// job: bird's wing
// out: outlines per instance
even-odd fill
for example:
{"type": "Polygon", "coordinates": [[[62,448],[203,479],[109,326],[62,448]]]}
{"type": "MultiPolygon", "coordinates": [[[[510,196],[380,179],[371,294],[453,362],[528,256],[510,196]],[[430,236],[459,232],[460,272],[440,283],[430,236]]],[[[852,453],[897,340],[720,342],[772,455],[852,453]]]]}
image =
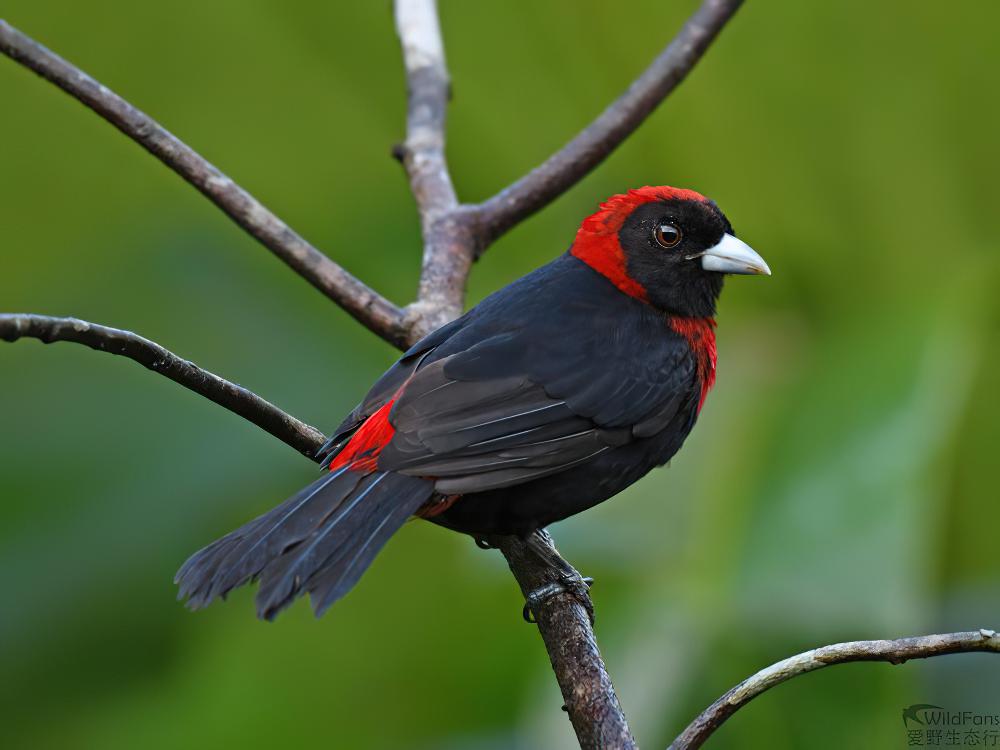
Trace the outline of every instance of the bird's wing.
{"type": "Polygon", "coordinates": [[[317,457],[322,464],[327,464],[344,446],[349,439],[365,421],[392,399],[403,385],[421,365],[425,357],[464,325],[465,319],[461,318],[445,325],[429,334],[415,344],[402,355],[399,360],[378,379],[363,399],[344,419],[317,453],[317,457]]]}
{"type": "Polygon", "coordinates": [[[464,350],[448,353],[414,371],[395,397],[389,420],[396,433],[380,455],[378,467],[417,476],[434,477],[439,493],[463,494],[519,484],[568,469],[613,448],[660,432],[678,415],[693,414],[698,392],[693,357],[682,339],[669,335],[661,318],[654,338],[612,337],[597,324],[571,335],[548,337],[538,329],[506,331],[483,339],[464,350]],[[642,352],[633,351],[635,341],[643,341],[642,352]]]}
{"type": "Polygon", "coordinates": [[[662,313],[617,291],[602,276],[566,254],[487,298],[464,316],[418,342],[378,382],[331,440],[326,457],[331,457],[363,420],[392,400],[389,420],[395,434],[379,453],[379,468],[436,478],[439,492],[457,494],[511,485],[560,471],[625,442],[646,438],[672,426],[685,431],[694,419],[699,393],[695,360],[686,341],[670,329],[662,313]]]}

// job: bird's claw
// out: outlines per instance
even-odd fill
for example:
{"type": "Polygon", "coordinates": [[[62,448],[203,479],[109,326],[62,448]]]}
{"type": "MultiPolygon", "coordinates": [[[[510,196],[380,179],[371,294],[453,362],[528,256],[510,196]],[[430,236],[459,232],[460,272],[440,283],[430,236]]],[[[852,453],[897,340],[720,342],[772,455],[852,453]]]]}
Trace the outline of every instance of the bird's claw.
{"type": "Polygon", "coordinates": [[[589,577],[563,575],[559,580],[542,585],[527,594],[522,614],[525,621],[529,623],[536,623],[539,609],[542,604],[553,596],[564,593],[572,595],[585,608],[592,626],[595,620],[595,611],[589,592],[594,579],[589,577]]]}

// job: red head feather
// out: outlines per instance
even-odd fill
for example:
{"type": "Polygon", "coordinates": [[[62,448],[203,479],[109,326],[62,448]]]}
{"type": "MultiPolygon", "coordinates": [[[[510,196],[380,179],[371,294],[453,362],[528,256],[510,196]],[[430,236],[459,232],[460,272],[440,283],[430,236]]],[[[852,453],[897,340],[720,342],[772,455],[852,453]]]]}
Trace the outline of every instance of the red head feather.
{"type": "MultiPolygon", "coordinates": [[[[706,198],[695,191],[664,186],[656,187],[647,186],[611,197],[601,205],[600,210],[582,221],[570,253],[609,279],[624,293],[647,302],[647,289],[628,275],[624,251],[618,241],[618,233],[628,216],[640,205],[655,201],[677,200],[707,202],[706,198]]],[[[699,413],[715,380],[716,364],[715,321],[711,318],[689,318],[670,316],[667,322],[673,330],[687,340],[697,361],[697,372],[700,383],[699,413]]]]}
{"type": "Polygon", "coordinates": [[[646,186],[613,196],[601,204],[599,211],[588,217],[582,223],[570,252],[576,257],[609,279],[624,293],[642,300],[647,301],[647,293],[643,286],[628,275],[624,251],[618,240],[618,233],[628,216],[640,205],[655,201],[681,200],[706,202],[706,198],[695,191],[664,186],[646,186]]]}

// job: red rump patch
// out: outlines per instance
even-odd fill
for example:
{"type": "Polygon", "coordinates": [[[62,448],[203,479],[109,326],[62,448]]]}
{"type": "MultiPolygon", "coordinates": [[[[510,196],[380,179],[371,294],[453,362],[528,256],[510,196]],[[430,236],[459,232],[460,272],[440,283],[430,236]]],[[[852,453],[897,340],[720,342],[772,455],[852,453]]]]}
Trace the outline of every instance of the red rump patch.
{"type": "Polygon", "coordinates": [[[600,210],[583,221],[570,252],[576,257],[609,279],[622,292],[643,301],[647,301],[647,293],[644,287],[628,275],[624,251],[618,240],[618,234],[625,221],[635,208],[648,202],[669,200],[708,201],[705,197],[695,191],[664,186],[653,187],[647,186],[613,196],[601,204],[600,210]]]}
{"type": "Polygon", "coordinates": [[[714,385],[716,373],[717,350],[714,329],[716,325],[714,318],[672,317],[668,318],[670,327],[677,333],[685,338],[695,356],[697,364],[697,373],[701,387],[701,392],[698,408],[699,414],[709,392],[714,385]]]}
{"type": "Polygon", "coordinates": [[[441,514],[452,506],[458,500],[462,499],[463,495],[457,494],[452,494],[444,497],[437,501],[433,501],[421,507],[415,515],[420,518],[429,519],[441,514]]]}
{"type": "Polygon", "coordinates": [[[372,472],[376,470],[378,457],[382,450],[391,440],[396,431],[389,421],[389,415],[395,399],[393,399],[380,408],[365,421],[346,445],[333,459],[329,467],[331,471],[349,464],[352,471],[372,472]]]}

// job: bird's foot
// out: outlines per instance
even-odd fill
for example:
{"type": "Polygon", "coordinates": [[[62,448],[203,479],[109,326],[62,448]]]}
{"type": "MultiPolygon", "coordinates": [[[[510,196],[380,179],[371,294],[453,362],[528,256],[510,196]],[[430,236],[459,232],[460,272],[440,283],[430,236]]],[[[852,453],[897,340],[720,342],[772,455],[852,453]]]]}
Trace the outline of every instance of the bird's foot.
{"type": "Polygon", "coordinates": [[[522,614],[525,621],[529,623],[536,623],[539,609],[544,602],[556,595],[565,593],[575,597],[587,612],[591,625],[595,622],[595,613],[594,606],[588,591],[593,584],[593,578],[583,577],[574,570],[573,574],[563,574],[558,581],[548,583],[533,590],[527,595],[522,614]]]}
{"type": "Polygon", "coordinates": [[[542,528],[531,533],[525,540],[528,547],[542,561],[559,574],[556,580],[538,587],[527,595],[523,613],[524,619],[529,622],[536,622],[540,605],[553,596],[564,593],[572,595],[586,609],[592,626],[595,618],[594,608],[589,591],[594,579],[582,575],[560,555],[554,544],[551,536],[542,528]]]}
{"type": "MultiPolygon", "coordinates": [[[[536,623],[541,606],[552,597],[562,594],[568,594],[574,597],[587,613],[592,626],[595,619],[594,606],[589,594],[589,590],[593,583],[593,578],[583,576],[559,554],[550,535],[543,529],[537,529],[522,538],[528,548],[549,571],[549,575],[555,578],[527,593],[522,613],[524,620],[530,623],[536,623]]],[[[482,549],[503,549],[502,536],[498,548],[497,537],[485,536],[473,536],[475,544],[482,549]]]]}

